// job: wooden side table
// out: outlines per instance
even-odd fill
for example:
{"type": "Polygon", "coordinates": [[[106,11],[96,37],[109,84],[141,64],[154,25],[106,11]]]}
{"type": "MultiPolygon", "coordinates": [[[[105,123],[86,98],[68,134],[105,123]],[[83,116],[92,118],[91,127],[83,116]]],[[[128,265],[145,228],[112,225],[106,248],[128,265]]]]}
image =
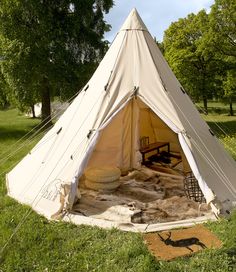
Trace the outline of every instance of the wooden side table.
{"type": "Polygon", "coordinates": [[[145,154],[146,154],[152,151],[157,150],[157,153],[159,153],[160,149],[161,148],[166,146],[167,147],[167,151],[169,154],[170,150],[170,143],[168,142],[154,142],[156,143],[152,143],[142,148],[140,148],[140,151],[142,155],[142,163],[146,162],[145,161],[145,154]]]}

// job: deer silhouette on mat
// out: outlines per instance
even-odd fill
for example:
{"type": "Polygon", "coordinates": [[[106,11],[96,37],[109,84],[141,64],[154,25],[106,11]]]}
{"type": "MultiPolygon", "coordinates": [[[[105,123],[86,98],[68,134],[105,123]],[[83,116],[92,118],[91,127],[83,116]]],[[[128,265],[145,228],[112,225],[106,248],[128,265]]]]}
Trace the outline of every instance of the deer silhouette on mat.
{"type": "Polygon", "coordinates": [[[207,247],[201,242],[200,242],[198,238],[194,237],[183,239],[177,240],[173,240],[169,237],[171,237],[171,232],[169,232],[168,237],[169,238],[165,239],[158,233],[159,238],[160,236],[161,241],[165,243],[165,245],[171,245],[173,247],[185,247],[191,251],[192,252],[194,251],[189,247],[192,245],[197,245],[201,247],[203,249],[207,247]]]}

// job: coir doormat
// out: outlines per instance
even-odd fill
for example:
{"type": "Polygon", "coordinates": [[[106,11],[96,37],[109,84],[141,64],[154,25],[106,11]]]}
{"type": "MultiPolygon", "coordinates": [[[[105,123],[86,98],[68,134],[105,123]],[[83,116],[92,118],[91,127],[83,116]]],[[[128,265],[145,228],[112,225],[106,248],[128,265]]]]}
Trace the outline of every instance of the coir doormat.
{"type": "Polygon", "coordinates": [[[150,233],[144,234],[144,240],[147,245],[150,252],[159,259],[164,260],[170,260],[174,259],[178,257],[190,255],[206,248],[219,248],[222,246],[222,242],[210,231],[205,227],[201,225],[197,225],[197,226],[185,229],[181,229],[175,230],[165,231],[157,233],[150,233]]]}

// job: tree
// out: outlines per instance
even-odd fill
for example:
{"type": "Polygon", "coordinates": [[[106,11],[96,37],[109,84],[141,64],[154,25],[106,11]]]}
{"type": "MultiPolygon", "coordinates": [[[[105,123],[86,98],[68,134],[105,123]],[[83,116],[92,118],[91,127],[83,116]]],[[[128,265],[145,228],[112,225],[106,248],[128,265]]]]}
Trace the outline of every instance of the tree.
{"type": "Polygon", "coordinates": [[[3,75],[1,71],[0,72],[0,108],[6,108],[9,104],[9,102],[7,96],[7,89],[8,87],[3,75]]]}
{"type": "Polygon", "coordinates": [[[236,4],[235,0],[215,0],[215,4],[211,7],[211,11],[209,16],[210,18],[210,34],[208,37],[214,45],[219,54],[226,56],[232,57],[236,58],[236,4]]]}
{"type": "Polygon", "coordinates": [[[222,96],[223,100],[227,99],[230,106],[230,115],[233,115],[233,102],[236,97],[236,58],[236,4],[235,0],[216,0],[214,5],[212,6],[211,11],[209,16],[210,20],[209,34],[207,38],[208,42],[208,46],[214,47],[216,56],[224,65],[224,71],[221,75],[222,87],[224,91],[222,96]]]}
{"type": "Polygon", "coordinates": [[[110,29],[104,20],[104,12],[108,12],[113,4],[113,0],[88,0],[90,1],[76,0],[71,1],[65,0],[16,0],[12,1],[8,0],[2,0],[0,6],[0,55],[4,55],[5,61],[1,63],[3,73],[8,83],[13,91],[14,96],[21,105],[23,100],[29,104],[40,98],[42,105],[42,120],[45,122],[50,119],[50,98],[55,94],[60,94],[63,98],[67,98],[77,91],[82,82],[86,78],[83,74],[94,69],[94,63],[98,61],[103,54],[107,44],[103,39],[104,32],[110,29]]]}
{"type": "Polygon", "coordinates": [[[154,39],[154,40],[160,50],[163,55],[164,55],[164,46],[163,42],[159,42],[156,38],[155,36],[154,39]]]}
{"type": "Polygon", "coordinates": [[[229,112],[232,117],[234,115],[233,106],[233,102],[235,102],[236,98],[236,70],[230,70],[228,71],[227,72],[227,76],[225,80],[223,82],[224,93],[224,97],[229,101],[229,112]]]}
{"type": "Polygon", "coordinates": [[[213,96],[215,88],[215,77],[219,71],[220,66],[218,61],[215,57],[214,51],[209,47],[205,47],[205,40],[209,27],[209,19],[207,13],[203,10],[196,15],[192,14],[188,15],[187,18],[181,19],[174,23],[165,31],[164,38],[164,47],[165,57],[174,71],[177,77],[195,101],[201,98],[204,103],[204,109],[207,115],[208,111],[207,102],[208,98],[213,96]]]}

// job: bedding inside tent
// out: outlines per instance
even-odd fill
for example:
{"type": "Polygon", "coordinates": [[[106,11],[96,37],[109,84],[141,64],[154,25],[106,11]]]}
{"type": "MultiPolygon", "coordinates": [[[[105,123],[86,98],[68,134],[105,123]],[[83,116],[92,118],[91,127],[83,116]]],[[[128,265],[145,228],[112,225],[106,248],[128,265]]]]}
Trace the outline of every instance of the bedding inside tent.
{"type": "Polygon", "coordinates": [[[184,188],[184,181],[185,175],[191,171],[190,167],[179,143],[177,135],[139,98],[134,98],[125,105],[125,106],[113,119],[102,132],[88,163],[87,169],[95,169],[101,167],[118,167],[121,171],[120,186],[114,190],[109,190],[103,189],[93,190],[86,186],[86,174],[81,177],[79,183],[79,198],[73,207],[73,212],[92,218],[105,220],[125,224],[154,224],[200,217],[210,215],[211,211],[206,203],[199,203],[187,197],[184,188]],[[140,152],[140,141],[143,137],[148,138],[149,144],[160,142],[168,142],[170,149],[168,153],[165,145],[158,150],[153,150],[144,155],[146,160],[144,162],[140,152]]]}

